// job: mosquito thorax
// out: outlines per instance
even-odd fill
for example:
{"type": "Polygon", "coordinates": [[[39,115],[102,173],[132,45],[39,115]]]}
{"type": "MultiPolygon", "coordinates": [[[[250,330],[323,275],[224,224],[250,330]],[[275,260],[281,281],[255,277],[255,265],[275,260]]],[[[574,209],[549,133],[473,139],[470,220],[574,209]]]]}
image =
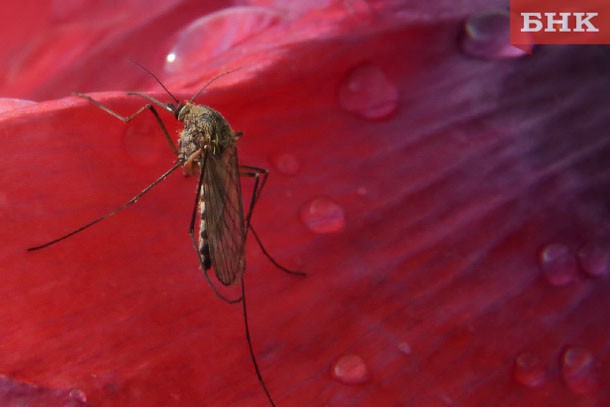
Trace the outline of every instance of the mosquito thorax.
{"type": "Polygon", "coordinates": [[[238,138],[225,118],[217,111],[207,106],[197,105],[187,101],[178,113],[178,120],[184,123],[184,127],[182,131],[178,142],[179,150],[179,159],[186,164],[188,163],[188,169],[185,165],[185,171],[189,176],[192,171],[191,167],[200,168],[204,150],[217,157],[221,157],[225,150],[234,146],[238,138]]]}

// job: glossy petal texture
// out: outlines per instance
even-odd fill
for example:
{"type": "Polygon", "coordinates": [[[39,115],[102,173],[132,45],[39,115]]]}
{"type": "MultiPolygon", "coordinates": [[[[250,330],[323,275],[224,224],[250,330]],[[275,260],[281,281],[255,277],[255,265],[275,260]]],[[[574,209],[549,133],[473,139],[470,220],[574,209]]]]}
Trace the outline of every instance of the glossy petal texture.
{"type": "MultiPolygon", "coordinates": [[[[530,58],[480,58],[463,51],[464,20],[491,7],[488,1],[456,2],[327,1],[322,8],[311,8],[311,2],[250,1],[246,2],[165,2],[161,7],[135,0],[113,8],[91,9],[88,3],[72,2],[72,9],[41,8],[24,23],[16,24],[17,9],[2,14],[3,98],[39,100],[35,105],[5,103],[0,120],[3,143],[0,177],[1,241],[0,374],[4,375],[4,406],[31,399],[30,405],[262,405],[266,402],[251,365],[244,336],[241,308],[221,302],[205,283],[187,233],[197,180],[175,173],[132,207],[75,237],[38,252],[26,253],[25,248],[53,239],[125,202],[172,165],[174,157],[149,113],[125,125],[70,92],[85,91],[124,115],[135,111],[144,101],[123,91],[154,89],[152,96],[169,100],[147,74],[127,60],[132,58],[158,74],[170,90],[183,99],[192,96],[215,74],[242,67],[212,84],[197,101],[216,107],[244,136],[238,144],[241,163],[269,167],[272,174],[252,220],[268,248],[283,264],[309,273],[305,280],[277,272],[251,240],[247,249],[246,284],[253,344],[266,382],[278,405],[609,405],[610,397],[609,283],[607,270],[610,138],[608,113],[610,53],[607,47],[538,46],[530,58]],[[340,381],[330,373],[343,355],[353,355],[367,380],[340,381]],[[167,71],[167,56],[177,43],[189,51],[174,58],[190,58],[178,71],[167,71]],[[552,281],[568,264],[573,275],[561,285],[552,281]],[[215,54],[214,59],[197,58],[197,45],[215,54]],[[184,30],[198,34],[191,44],[185,43],[184,30]],[[213,20],[216,31],[192,23],[213,20]],[[248,32],[231,31],[231,21],[248,32]],[[561,257],[545,255],[551,246],[561,257]]],[[[162,113],[172,135],[179,129],[171,115],[162,113]]]]}

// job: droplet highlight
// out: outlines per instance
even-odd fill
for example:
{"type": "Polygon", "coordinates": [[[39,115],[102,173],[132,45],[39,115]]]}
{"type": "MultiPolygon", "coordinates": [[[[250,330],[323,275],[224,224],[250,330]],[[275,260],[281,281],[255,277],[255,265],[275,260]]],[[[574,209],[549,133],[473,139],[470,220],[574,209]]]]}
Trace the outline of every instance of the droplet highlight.
{"type": "Polygon", "coordinates": [[[567,347],[564,351],[561,357],[561,372],[564,381],[573,393],[582,394],[591,393],[596,389],[598,384],[597,377],[595,370],[595,360],[592,353],[588,349],[581,347],[567,347]]]}
{"type": "Polygon", "coordinates": [[[563,286],[569,284],[576,278],[577,272],[577,264],[575,256],[568,246],[560,243],[554,243],[544,247],[540,253],[539,260],[541,269],[544,276],[549,283],[555,286],[563,286]]]}
{"type": "Polygon", "coordinates": [[[384,72],[378,67],[373,65],[367,64],[356,68],[349,72],[340,84],[338,96],[340,106],[345,110],[355,114],[362,118],[370,120],[375,120],[388,118],[397,110],[399,95],[398,89],[388,78],[384,72]]]}
{"type": "Polygon", "coordinates": [[[269,28],[281,20],[280,14],[274,10],[263,7],[254,7],[240,6],[229,8],[203,16],[195,20],[180,32],[174,45],[166,57],[164,68],[166,72],[173,74],[187,72],[198,69],[210,60],[241,43],[269,28]]]}
{"type": "Polygon", "coordinates": [[[608,274],[610,263],[610,249],[604,245],[593,243],[587,243],[579,249],[577,255],[578,261],[584,273],[591,277],[597,278],[608,274]]]}
{"type": "Polygon", "coordinates": [[[513,371],[513,374],[515,381],[527,387],[533,388],[542,385],[546,379],[546,366],[542,359],[538,356],[529,352],[522,352],[515,359],[513,371]]]}
{"type": "Polygon", "coordinates": [[[275,169],[280,173],[284,175],[295,175],[299,172],[300,168],[300,163],[298,159],[294,155],[286,153],[281,153],[271,157],[271,161],[275,169]]]}
{"type": "Polygon", "coordinates": [[[317,198],[312,201],[301,209],[301,219],[307,227],[315,233],[324,234],[337,232],[343,229],[345,225],[345,214],[341,206],[340,206],[330,199],[326,198],[317,198]]]}
{"type": "Polygon", "coordinates": [[[360,356],[352,354],[349,354],[342,356],[336,361],[332,367],[331,375],[341,383],[351,385],[363,384],[370,380],[370,374],[367,366],[363,359],[360,356]]]}
{"type": "Polygon", "coordinates": [[[508,10],[499,10],[489,10],[472,15],[466,20],[462,40],[462,49],[468,55],[483,59],[507,59],[521,57],[528,54],[510,43],[510,14],[508,10]]]}

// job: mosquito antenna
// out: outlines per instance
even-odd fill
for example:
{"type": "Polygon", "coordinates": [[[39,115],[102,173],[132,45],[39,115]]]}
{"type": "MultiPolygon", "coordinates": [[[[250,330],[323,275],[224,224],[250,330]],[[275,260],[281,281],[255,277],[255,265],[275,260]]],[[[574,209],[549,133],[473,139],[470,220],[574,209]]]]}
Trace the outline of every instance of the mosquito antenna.
{"type": "Polygon", "coordinates": [[[157,76],[148,69],[139,63],[135,61],[130,59],[131,62],[138,66],[154,78],[156,81],[165,91],[179,106],[180,102],[164,85],[157,76]]]}
{"type": "Polygon", "coordinates": [[[112,211],[100,217],[65,235],[41,245],[33,247],[27,249],[27,251],[32,251],[41,249],[57,243],[70,237],[112,216],[134,203],[143,195],[170,175],[174,171],[182,165],[182,161],[177,161],[172,168],[171,168],[127,202],[119,206],[112,211]]]}
{"type": "Polygon", "coordinates": [[[240,67],[239,67],[229,71],[227,71],[217,75],[208,81],[190,100],[191,104],[198,97],[199,97],[202,92],[210,85],[215,81],[221,77],[230,74],[242,68],[240,67]]]}

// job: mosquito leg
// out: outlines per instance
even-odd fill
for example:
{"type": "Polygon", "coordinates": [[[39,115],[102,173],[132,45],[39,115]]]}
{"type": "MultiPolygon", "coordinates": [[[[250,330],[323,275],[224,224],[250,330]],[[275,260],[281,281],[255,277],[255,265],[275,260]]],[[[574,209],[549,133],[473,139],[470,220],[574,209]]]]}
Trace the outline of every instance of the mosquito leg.
{"type": "Polygon", "coordinates": [[[250,223],[249,228],[263,253],[276,267],[288,274],[294,275],[306,278],[307,274],[303,272],[291,270],[285,267],[280,264],[268,253],[260,239],[258,235],[253,228],[250,223]]]}
{"type": "Polygon", "coordinates": [[[233,304],[242,301],[243,296],[236,299],[231,299],[227,298],[220,293],[209,278],[208,271],[211,267],[209,252],[206,257],[202,254],[200,248],[194,235],[195,225],[200,199],[203,193],[203,188],[204,170],[206,167],[206,163],[208,156],[207,150],[204,150],[200,176],[198,181],[194,205],[188,232],[197,254],[205,277],[208,283],[215,293],[217,297],[230,304],[233,304]]]}
{"type": "MultiPolygon", "coordinates": [[[[255,167],[242,165],[240,168],[240,176],[244,176],[254,178],[254,184],[253,191],[247,215],[245,219],[246,224],[248,229],[250,224],[250,220],[255,206],[258,200],[263,188],[266,183],[268,176],[268,170],[264,168],[255,167]],[[262,177],[262,181],[260,181],[261,175],[262,177]]],[[[246,232],[247,235],[247,229],[246,232]]]]}
{"type": "Polygon", "coordinates": [[[277,262],[267,251],[258,235],[253,228],[251,222],[251,218],[255,205],[259,198],[268,176],[268,170],[263,168],[248,166],[240,166],[240,176],[254,177],[254,187],[248,213],[245,220],[247,228],[245,229],[251,231],[263,253],[277,268],[289,274],[305,277],[305,273],[288,269],[277,262]],[[259,180],[262,175],[262,181],[259,180]]]}
{"type": "Polygon", "coordinates": [[[65,235],[41,245],[29,248],[26,250],[32,251],[44,248],[59,242],[68,238],[100,222],[126,208],[136,202],[142,196],[149,191],[159,183],[168,177],[173,171],[182,166],[182,161],[177,161],[172,168],[167,171],[140,192],[125,203],[119,206],[112,211],[100,217],[65,235]]]}
{"type": "Polygon", "coordinates": [[[245,286],[242,274],[241,288],[242,286],[242,296],[241,294],[243,312],[246,338],[251,358],[253,363],[258,380],[262,387],[272,407],[275,407],[275,404],[268,390],[264,381],[257,362],[252,344],[248,321],[246,302],[245,290],[245,286]]]}
{"type": "MultiPolygon", "coordinates": [[[[99,108],[116,118],[126,123],[130,122],[132,120],[146,110],[150,110],[155,118],[164,135],[165,138],[175,155],[178,155],[178,151],[176,146],[169,135],[167,130],[156,109],[151,104],[147,104],[143,106],[139,109],[133,114],[129,116],[122,116],[110,109],[88,95],[80,93],[75,93],[74,95],[88,100],[99,108]]],[[[141,95],[137,93],[127,93],[130,94],[136,94],[141,95]]]]}

